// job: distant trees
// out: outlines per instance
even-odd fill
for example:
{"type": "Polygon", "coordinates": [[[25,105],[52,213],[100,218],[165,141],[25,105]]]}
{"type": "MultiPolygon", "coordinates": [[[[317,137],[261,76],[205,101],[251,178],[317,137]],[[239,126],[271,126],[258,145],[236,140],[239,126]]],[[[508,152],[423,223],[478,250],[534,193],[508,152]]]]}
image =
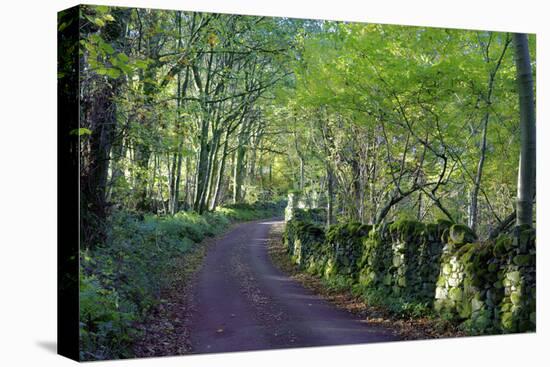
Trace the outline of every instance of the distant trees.
{"type": "Polygon", "coordinates": [[[473,184],[468,216],[468,224],[474,231],[477,231],[478,219],[478,200],[481,187],[484,166],[488,148],[488,143],[487,139],[488,135],[490,117],[493,113],[492,108],[493,92],[497,79],[497,74],[506,54],[511,39],[507,33],[504,39],[498,39],[493,33],[488,32],[485,42],[480,35],[478,38],[479,45],[482,49],[484,62],[491,65],[488,75],[487,85],[484,91],[480,92],[479,98],[476,106],[480,105],[484,111],[482,119],[482,126],[479,158],[474,179],[473,184]],[[491,48],[495,45],[502,50],[494,60],[491,55],[491,48]]]}
{"type": "MultiPolygon", "coordinates": [[[[516,119],[518,108],[513,53],[507,51],[513,38],[505,33],[444,30],[391,26],[352,24],[336,24],[326,22],[326,31],[311,34],[302,41],[299,60],[294,63],[297,87],[287,89],[293,96],[276,107],[289,111],[286,115],[280,112],[276,116],[279,122],[290,126],[296,118],[303,121],[301,146],[294,146],[295,137],[291,136],[286,149],[294,154],[295,188],[299,187],[299,166],[306,146],[311,143],[316,153],[310,153],[306,160],[305,195],[316,195],[324,191],[328,200],[324,203],[336,217],[372,223],[382,223],[403,216],[427,221],[440,218],[467,223],[482,236],[494,235],[513,224],[515,203],[516,161],[520,149],[519,126],[516,119]],[[323,119],[316,118],[315,110],[325,110],[323,119]],[[334,180],[327,186],[329,172],[334,172],[334,180]]],[[[534,165],[534,155],[528,159],[534,165]]]]}
{"type": "MultiPolygon", "coordinates": [[[[481,235],[494,235],[514,223],[517,194],[518,223],[529,224],[534,187],[534,100],[528,37],[502,33],[359,24],[97,6],[84,6],[81,15],[81,158],[81,177],[83,221],[92,227],[105,220],[112,205],[130,210],[172,214],[180,210],[209,211],[221,204],[268,199],[292,189],[300,191],[309,205],[328,207],[327,224],[346,219],[379,224],[404,216],[424,220],[445,219],[467,223],[481,235]],[[516,171],[521,148],[520,180],[516,171]],[[509,48],[513,38],[516,60],[509,48]],[[522,111],[519,126],[516,116],[522,111]]],[[[96,229],[83,233],[89,242],[98,241],[96,229]]]]}
{"type": "Polygon", "coordinates": [[[244,185],[254,182],[255,175],[263,169],[258,159],[269,160],[270,152],[258,156],[266,120],[261,117],[261,99],[266,97],[277,83],[288,74],[284,54],[291,36],[272,19],[174,11],[155,11],[144,9],[126,9],[101,6],[84,6],[81,15],[82,44],[81,81],[81,125],[85,130],[82,139],[82,207],[87,216],[94,216],[100,222],[105,219],[111,204],[137,210],[173,213],[182,208],[201,212],[214,209],[220,202],[242,202],[248,193],[244,185]]]}

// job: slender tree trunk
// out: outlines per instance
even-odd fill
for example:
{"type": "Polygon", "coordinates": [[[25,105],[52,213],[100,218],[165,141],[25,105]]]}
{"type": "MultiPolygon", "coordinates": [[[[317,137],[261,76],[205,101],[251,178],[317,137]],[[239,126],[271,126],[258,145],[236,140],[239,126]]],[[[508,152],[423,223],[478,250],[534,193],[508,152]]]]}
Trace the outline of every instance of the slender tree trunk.
{"type": "Polygon", "coordinates": [[[173,202],[174,200],[173,210],[172,214],[175,214],[179,209],[179,195],[181,176],[182,160],[182,155],[181,150],[178,155],[176,178],[174,194],[173,202]]]}
{"type": "MultiPolygon", "coordinates": [[[[189,75],[190,71],[188,66],[186,69],[183,85],[181,85],[181,77],[180,72],[178,72],[177,105],[177,110],[176,114],[177,118],[176,126],[177,126],[176,132],[179,139],[177,155],[175,178],[173,189],[171,214],[175,214],[179,209],[179,197],[181,176],[181,172],[183,156],[182,149],[183,149],[184,139],[183,132],[181,128],[181,116],[180,112],[181,104],[181,99],[186,95],[189,79],[189,75]]],[[[179,15],[180,29],[180,36],[178,48],[181,48],[181,14],[179,15]]],[[[186,190],[187,188],[187,181],[186,183],[186,190]]]]}
{"type": "MultiPolygon", "coordinates": [[[[155,169],[158,174],[159,179],[157,183],[157,194],[159,198],[159,199],[156,200],[156,204],[155,205],[157,213],[160,211],[160,207],[162,206],[162,211],[165,215],[167,213],[167,209],[164,198],[164,194],[162,186],[162,180],[160,179],[162,176],[161,167],[162,169],[162,164],[161,160],[160,155],[156,155],[155,158],[155,169]],[[159,205],[159,200],[160,202],[161,205],[159,205]]],[[[153,191],[154,187],[152,187],[153,191]]],[[[154,179],[153,182],[154,184],[154,179]]]]}
{"type": "Polygon", "coordinates": [[[488,110],[485,114],[482,134],[482,138],[480,150],[480,157],[477,168],[474,185],[472,192],[469,213],[469,227],[475,232],[477,231],[478,217],[478,197],[481,185],[482,175],[484,164],[486,158],[487,142],[487,135],[489,116],[488,110]]]}
{"type": "MultiPolygon", "coordinates": [[[[183,141],[180,130],[180,121],[181,93],[181,75],[178,71],[177,78],[176,105],[176,119],[175,123],[176,129],[176,135],[178,135],[178,146],[177,150],[174,154],[170,178],[169,191],[169,208],[170,214],[174,215],[177,210],[177,199],[179,187],[176,183],[179,179],[178,174],[179,176],[181,165],[181,152],[183,141]]],[[[178,41],[178,51],[181,44],[181,21],[180,23],[180,37],[178,41]]],[[[179,22],[180,15],[178,12],[175,20],[179,22]]]]}
{"type": "Polygon", "coordinates": [[[233,203],[237,203],[241,202],[242,198],[243,173],[244,169],[244,159],[245,151],[243,147],[238,147],[236,153],[235,159],[234,176],[234,186],[233,199],[233,203]]]}
{"type": "Polygon", "coordinates": [[[361,203],[362,201],[360,176],[360,165],[357,159],[353,159],[351,162],[352,173],[353,187],[353,197],[355,202],[353,206],[356,206],[352,212],[356,220],[362,221],[362,214],[361,203]]]}
{"type": "Polygon", "coordinates": [[[209,145],[208,142],[208,128],[209,124],[207,119],[203,119],[201,125],[201,132],[199,154],[198,158],[197,167],[195,194],[194,202],[193,206],[194,210],[200,213],[200,206],[204,191],[206,182],[208,166],[209,145]]]}
{"type": "Polygon", "coordinates": [[[151,154],[151,152],[148,146],[141,146],[137,147],[136,156],[136,164],[138,168],[136,179],[136,186],[135,190],[137,195],[136,209],[141,210],[147,210],[148,208],[147,200],[148,192],[148,175],[149,161],[151,154]]]}
{"type": "Polygon", "coordinates": [[[183,203],[184,203],[184,210],[188,210],[190,206],[189,204],[190,188],[190,161],[188,156],[186,156],[185,159],[185,187],[183,203]]]}
{"type": "MultiPolygon", "coordinates": [[[[477,231],[478,217],[478,198],[481,185],[483,169],[486,157],[487,145],[487,135],[489,119],[489,110],[492,103],[492,98],[495,78],[509,45],[510,41],[508,35],[505,44],[493,70],[490,72],[488,80],[487,94],[485,100],[485,112],[483,120],[482,140],[480,148],[480,157],[478,163],[471,199],[469,210],[469,227],[475,232],[477,231]]],[[[486,53],[485,60],[486,64],[491,62],[489,54],[490,41],[485,47],[486,53]]]]}
{"type": "Polygon", "coordinates": [[[120,161],[126,156],[127,152],[127,146],[122,138],[117,140],[112,147],[112,151],[113,161],[118,164],[113,164],[109,187],[110,187],[109,191],[108,200],[119,200],[116,193],[112,189],[113,185],[116,184],[119,179],[124,177],[124,171],[121,166],[120,161]]]}
{"type": "Polygon", "coordinates": [[[171,168],[169,174],[169,212],[173,215],[178,209],[178,204],[179,184],[181,171],[182,153],[181,155],[182,144],[181,139],[178,145],[177,152],[173,154],[173,157],[171,161],[171,168]]]}
{"type": "Polygon", "coordinates": [[[247,176],[249,184],[253,184],[252,180],[254,180],[255,171],[257,156],[257,147],[259,146],[259,142],[258,133],[255,133],[251,139],[251,147],[249,147],[248,152],[247,158],[248,168],[248,172],[247,176]]]}
{"type": "Polygon", "coordinates": [[[169,186],[168,184],[169,193],[168,191],[169,197],[169,202],[168,206],[170,214],[174,214],[175,210],[174,199],[176,175],[178,154],[177,155],[177,152],[172,155],[172,157],[169,156],[170,162],[169,161],[171,167],[169,170],[169,186]]]}
{"type": "Polygon", "coordinates": [[[418,203],[417,220],[420,221],[422,220],[422,200],[422,192],[419,192],[418,199],[418,203]]]}
{"type": "Polygon", "coordinates": [[[245,119],[241,125],[238,137],[238,146],[235,153],[234,171],[233,186],[233,203],[238,203],[242,201],[243,197],[242,192],[242,188],[244,177],[244,165],[245,149],[244,145],[247,138],[247,126],[248,124],[245,119]]]}
{"type": "Polygon", "coordinates": [[[299,157],[300,161],[300,189],[302,195],[303,193],[304,187],[305,165],[304,160],[302,156],[299,157]]]}
{"type": "Polygon", "coordinates": [[[516,33],[514,37],[518,88],[519,94],[520,119],[521,141],[521,147],[519,163],[517,199],[517,215],[516,224],[532,226],[533,220],[533,201],[535,193],[536,159],[536,124],[534,93],[534,87],[528,43],[528,38],[526,34],[516,33]]]}
{"type": "Polygon", "coordinates": [[[326,171],[327,175],[327,226],[333,225],[334,221],[333,217],[334,207],[334,179],[332,169],[327,165],[326,171]]]}
{"type": "Polygon", "coordinates": [[[208,205],[207,205],[210,201],[213,189],[214,181],[214,173],[218,165],[217,159],[219,148],[219,143],[221,132],[217,131],[218,132],[214,132],[214,137],[212,141],[213,149],[212,147],[211,152],[209,158],[209,164],[207,174],[206,185],[206,189],[204,190],[200,205],[202,210],[207,209],[208,205]]]}
{"type": "Polygon", "coordinates": [[[223,147],[222,156],[217,175],[217,182],[216,180],[214,195],[211,203],[210,210],[214,210],[218,204],[219,199],[220,195],[220,189],[223,178],[223,174],[225,170],[225,165],[227,157],[227,153],[229,136],[229,130],[227,130],[225,135],[225,139],[223,147]]]}
{"type": "Polygon", "coordinates": [[[201,79],[197,65],[193,65],[193,73],[196,85],[201,95],[201,107],[203,114],[201,121],[200,140],[200,145],[196,170],[195,194],[194,198],[193,209],[202,214],[201,202],[202,204],[207,183],[208,165],[209,153],[212,148],[208,141],[208,137],[210,126],[210,121],[212,117],[211,108],[206,102],[211,89],[209,88],[212,75],[213,54],[211,52],[207,63],[206,80],[203,88],[201,79]]]}

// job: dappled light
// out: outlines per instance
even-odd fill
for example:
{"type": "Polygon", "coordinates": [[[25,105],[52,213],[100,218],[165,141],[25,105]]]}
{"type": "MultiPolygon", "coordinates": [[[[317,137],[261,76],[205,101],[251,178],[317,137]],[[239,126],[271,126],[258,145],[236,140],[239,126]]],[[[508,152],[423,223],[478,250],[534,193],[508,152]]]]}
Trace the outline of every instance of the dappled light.
{"type": "Polygon", "coordinates": [[[59,13],[59,101],[73,109],[60,111],[60,139],[68,139],[67,154],[74,154],[74,178],[78,180],[79,249],[67,259],[79,272],[62,278],[79,289],[79,359],[92,360],[409,339],[410,330],[420,326],[415,338],[523,332],[536,331],[535,77],[536,69],[535,35],[501,32],[420,27],[88,5],[59,13]]]}

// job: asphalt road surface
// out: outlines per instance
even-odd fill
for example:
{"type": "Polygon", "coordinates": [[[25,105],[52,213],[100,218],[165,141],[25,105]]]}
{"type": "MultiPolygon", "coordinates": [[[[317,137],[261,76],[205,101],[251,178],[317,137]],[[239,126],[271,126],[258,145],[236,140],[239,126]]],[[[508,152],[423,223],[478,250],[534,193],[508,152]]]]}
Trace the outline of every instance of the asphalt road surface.
{"type": "Polygon", "coordinates": [[[273,265],[268,254],[268,234],[275,221],[257,221],[240,224],[210,246],[203,265],[192,288],[194,312],[190,320],[190,329],[192,353],[211,353],[335,345],[366,343],[389,341],[398,339],[388,330],[369,324],[327,302],[284,274],[273,265]]]}

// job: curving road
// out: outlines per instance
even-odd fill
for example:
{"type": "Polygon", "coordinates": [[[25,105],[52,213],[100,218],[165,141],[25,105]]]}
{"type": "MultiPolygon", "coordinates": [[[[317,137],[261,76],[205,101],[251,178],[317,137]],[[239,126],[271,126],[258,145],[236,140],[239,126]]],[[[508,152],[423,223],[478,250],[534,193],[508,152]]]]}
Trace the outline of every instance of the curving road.
{"type": "Polygon", "coordinates": [[[283,348],[382,342],[398,339],[389,331],[363,322],[351,314],[338,309],[285,275],[272,264],[268,253],[267,242],[270,229],[275,221],[256,221],[239,225],[211,245],[192,289],[193,313],[190,320],[190,329],[192,353],[211,353],[283,348]]]}

